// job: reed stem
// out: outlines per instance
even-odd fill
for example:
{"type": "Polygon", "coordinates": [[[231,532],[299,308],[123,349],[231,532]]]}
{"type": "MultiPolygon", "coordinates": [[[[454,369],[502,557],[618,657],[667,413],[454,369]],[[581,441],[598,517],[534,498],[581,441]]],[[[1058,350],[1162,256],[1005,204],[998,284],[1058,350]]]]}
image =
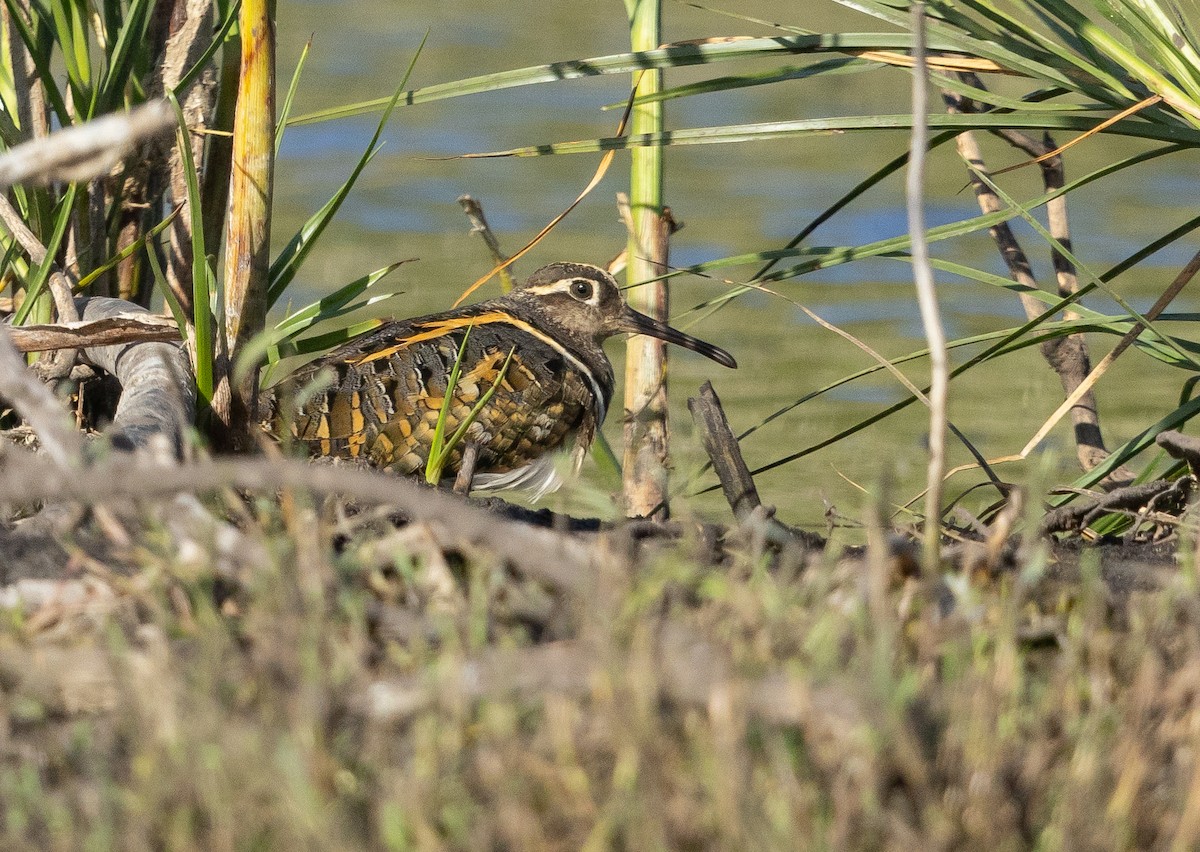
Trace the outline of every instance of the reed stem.
{"type": "MultiPolygon", "coordinates": [[[[234,384],[229,374],[241,348],[264,327],[269,283],[270,214],[273,176],[275,127],[275,38],[272,0],[243,0],[239,18],[241,37],[241,70],[234,121],[229,213],[224,270],[225,370],[232,398],[223,412],[214,402],[214,409],[236,437],[255,408],[256,370],[250,370],[234,384]]],[[[221,393],[222,409],[226,400],[221,393]]]]}
{"type": "Polygon", "coordinates": [[[913,121],[906,191],[909,230],[912,237],[912,261],[921,317],[930,354],[930,379],[929,402],[930,413],[929,446],[923,551],[923,565],[927,578],[935,577],[940,565],[941,509],[944,476],[947,421],[948,363],[946,342],[930,262],[924,213],[925,162],[928,145],[928,74],[926,65],[924,3],[916,2],[912,10],[914,43],[913,48],[914,69],[912,91],[913,121]]]}
{"type": "MultiPolygon", "coordinates": [[[[649,516],[658,506],[665,513],[668,484],[667,356],[665,342],[638,335],[628,340],[625,376],[624,484],[625,510],[631,516],[649,516]]],[[[632,286],[659,276],[666,271],[668,236],[663,203],[663,147],[651,146],[632,149],[630,196],[632,225],[628,246],[627,282],[632,286]]],[[[662,17],[660,0],[625,0],[630,23],[631,46],[634,51],[654,50],[662,43],[662,17]]],[[[668,297],[666,283],[658,281],[631,288],[627,298],[633,308],[665,322],[668,317],[668,297]]],[[[635,105],[631,117],[631,134],[660,133],[665,125],[662,101],[635,105]]],[[[658,70],[644,70],[634,74],[637,97],[654,94],[662,89],[662,73],[658,70]]]]}

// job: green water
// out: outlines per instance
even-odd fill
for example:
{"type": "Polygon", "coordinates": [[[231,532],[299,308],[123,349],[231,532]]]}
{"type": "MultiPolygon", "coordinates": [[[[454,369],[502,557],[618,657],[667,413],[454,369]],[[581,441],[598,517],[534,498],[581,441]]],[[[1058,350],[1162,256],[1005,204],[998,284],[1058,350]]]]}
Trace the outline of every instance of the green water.
{"type": "MultiPolygon", "coordinates": [[[[456,154],[611,135],[619,114],[601,109],[626,97],[627,78],[613,76],[502,92],[398,109],[385,135],[386,143],[299,278],[295,298],[304,301],[399,258],[419,257],[389,278],[402,316],[442,310],[490,264],[455,200],[465,192],[480,198],[504,248],[513,251],[571,203],[598,165],[595,154],[512,160],[455,160],[456,154]]],[[[616,53],[626,49],[622,3],[434,2],[291,2],[278,4],[280,87],[285,87],[305,39],[315,36],[294,113],[391,94],[427,28],[430,37],[410,82],[419,86],[549,61],[616,53]]],[[[677,266],[782,245],[823,209],[905,147],[903,134],[878,133],[669,149],[665,196],[684,228],[673,240],[671,262],[677,266]]],[[[686,485],[702,459],[685,400],[711,378],[738,431],[833,380],[873,363],[866,353],[816,325],[789,302],[755,293],[699,324],[689,308],[723,290],[722,284],[694,278],[681,281],[672,292],[674,323],[735,353],[741,367],[730,372],[688,352],[671,361],[673,450],[678,488],[691,491],[714,484],[711,473],[686,485]]],[[[757,478],[761,493],[789,521],[820,529],[828,506],[851,518],[861,513],[862,491],[888,472],[898,502],[916,494],[924,477],[924,412],[916,406],[857,435],[757,478]]],[[[1194,214],[1195,156],[1166,159],[1071,197],[1074,250],[1098,272],[1194,214]]],[[[668,103],[668,127],[907,111],[910,77],[901,70],[784,83],[668,103]]],[[[890,357],[919,349],[923,342],[909,267],[894,261],[872,261],[836,268],[779,285],[780,291],[890,357]]],[[[988,458],[1016,453],[1062,399],[1058,380],[1033,349],[974,371],[952,385],[951,419],[988,458]]],[[[371,136],[376,115],[289,128],[276,172],[276,247],[337,189],[371,136]]],[[[896,379],[877,375],[812,400],[760,430],[742,444],[750,467],[758,467],[828,437],[903,397],[896,379]]],[[[1131,350],[1103,380],[1099,392],[1106,439],[1114,447],[1171,409],[1186,375],[1131,350]]],[[[628,154],[619,154],[606,180],[518,268],[519,275],[558,258],[603,263],[625,246],[613,196],[628,185],[628,154]]],[[[905,233],[902,176],[862,198],[814,234],[809,245],[860,244],[905,233]]],[[[1023,318],[1015,298],[997,289],[940,275],[939,290],[950,338],[1016,326],[1023,318]]],[[[931,155],[928,207],[930,225],[977,214],[962,167],[950,146],[931,155]]],[[[739,12],[815,29],[879,31],[880,25],[822,2],[738,2],[739,12]]],[[[669,41],[719,35],[772,35],[772,30],[669,2],[665,22],[669,41]]],[[[1115,288],[1144,310],[1195,248],[1186,243],[1163,252],[1118,281],[1115,288]]],[[[934,255],[1005,273],[986,234],[934,245],[934,255]]],[[[1077,175],[1139,149],[1132,143],[1099,138],[1069,152],[1068,174],[1077,175]]],[[[1042,446],[1062,482],[1075,476],[1070,431],[1060,424],[1042,446]]],[[[1031,168],[1005,178],[1008,190],[1026,199],[1041,192],[1031,168]]],[[[729,514],[718,494],[676,503],[714,519],[729,514]]],[[[1050,280],[1046,250],[1029,228],[1017,227],[1045,282],[1050,280]]],[[[1018,161],[1009,149],[987,142],[992,167],[1018,161]]],[[[722,66],[715,74],[802,62],[798,60],[722,66]]],[[[902,368],[914,382],[923,385],[925,365],[918,360],[902,368]]],[[[699,78],[703,71],[668,73],[668,86],[699,78]]],[[[951,465],[970,460],[962,446],[951,440],[951,465]]],[[[964,503],[969,509],[990,502],[995,493],[981,492],[964,503]]],[[[604,428],[614,445],[620,442],[619,416],[604,428]]],[[[1185,291],[1172,309],[1195,310],[1195,300],[1185,291]]],[[[1118,312],[1102,295],[1087,302],[1100,311],[1118,312]]],[[[1024,465],[1003,466],[1005,477],[1021,481],[1024,465]]],[[[1093,340],[1094,360],[1113,343],[1106,337],[1093,340]]],[[[966,473],[951,482],[951,493],[978,478],[966,473]]],[[[584,493],[605,485],[590,469],[584,493]]],[[[620,376],[623,345],[609,345],[620,376]]],[[[730,269],[729,278],[745,280],[753,269],[730,269]]]]}

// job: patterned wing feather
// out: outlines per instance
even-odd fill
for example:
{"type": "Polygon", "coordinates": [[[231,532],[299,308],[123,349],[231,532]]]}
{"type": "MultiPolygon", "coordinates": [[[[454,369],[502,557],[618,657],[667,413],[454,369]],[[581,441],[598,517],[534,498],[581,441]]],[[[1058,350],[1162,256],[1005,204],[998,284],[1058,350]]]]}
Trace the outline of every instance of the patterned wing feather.
{"type": "MultiPolygon", "coordinates": [[[[323,378],[330,384],[304,401],[291,422],[291,432],[315,454],[366,459],[376,466],[410,474],[424,469],[447,384],[470,318],[452,317],[436,321],[416,320],[391,324],[344,346],[304,370],[290,382],[300,399],[306,398],[301,388],[323,378]]],[[[505,473],[522,467],[561,445],[573,433],[589,444],[600,415],[589,378],[552,346],[512,325],[496,320],[470,328],[458,383],[451,395],[446,421],[447,436],[453,433],[496,380],[511,349],[514,354],[497,391],[467,430],[467,439],[480,447],[476,470],[482,473],[505,473]]],[[[462,443],[452,454],[445,473],[453,476],[461,461],[462,443]]]]}

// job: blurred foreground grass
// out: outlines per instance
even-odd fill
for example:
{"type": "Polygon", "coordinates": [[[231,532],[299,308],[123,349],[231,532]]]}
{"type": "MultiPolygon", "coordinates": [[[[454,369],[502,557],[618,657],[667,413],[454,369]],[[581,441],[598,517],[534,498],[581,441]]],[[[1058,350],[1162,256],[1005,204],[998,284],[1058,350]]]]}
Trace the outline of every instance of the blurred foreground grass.
{"type": "Polygon", "coordinates": [[[584,536],[596,556],[573,593],[548,590],[476,546],[443,553],[422,524],[395,527],[381,511],[353,514],[286,492],[281,500],[218,501],[211,505],[237,521],[236,555],[250,570],[233,570],[217,533],[182,541],[152,508],[97,511],[70,521],[72,582],[23,581],[6,587],[0,643],[0,844],[7,848],[238,849],[394,849],[1193,848],[1200,833],[1200,602],[1189,546],[1179,567],[1130,561],[1102,567],[1097,552],[1051,557],[1044,543],[1012,541],[1006,561],[978,558],[931,589],[909,573],[904,553],[874,528],[866,552],[844,556],[764,552],[752,529],[728,531],[716,566],[699,560],[717,532],[686,525],[680,542],[637,547],[623,530],[584,536]],[[87,536],[107,541],[102,559],[87,536]]]}

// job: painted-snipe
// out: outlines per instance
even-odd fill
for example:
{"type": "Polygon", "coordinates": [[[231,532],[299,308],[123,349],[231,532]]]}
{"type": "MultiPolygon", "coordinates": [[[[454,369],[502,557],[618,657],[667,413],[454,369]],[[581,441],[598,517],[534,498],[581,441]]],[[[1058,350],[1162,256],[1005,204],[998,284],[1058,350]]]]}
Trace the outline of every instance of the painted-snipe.
{"type": "Polygon", "coordinates": [[[626,306],[613,277],[598,267],[576,263],[555,263],[541,268],[508,295],[442,313],[389,323],[338,348],[302,370],[289,382],[303,404],[290,420],[290,432],[316,455],[359,458],[406,475],[424,470],[449,378],[466,334],[467,341],[447,413],[445,434],[451,434],[503,372],[499,387],[468,428],[465,439],[451,454],[444,470],[451,477],[458,471],[466,444],[474,444],[475,466],[471,486],[476,492],[521,489],[536,499],[561,485],[553,463],[553,449],[569,448],[576,471],[606,414],[614,388],[613,367],[602,349],[603,340],[620,333],[643,333],[686,347],[732,369],[737,363],[726,351],[676,330],[626,306]],[[323,379],[327,384],[313,396],[303,391],[323,379]]]}

